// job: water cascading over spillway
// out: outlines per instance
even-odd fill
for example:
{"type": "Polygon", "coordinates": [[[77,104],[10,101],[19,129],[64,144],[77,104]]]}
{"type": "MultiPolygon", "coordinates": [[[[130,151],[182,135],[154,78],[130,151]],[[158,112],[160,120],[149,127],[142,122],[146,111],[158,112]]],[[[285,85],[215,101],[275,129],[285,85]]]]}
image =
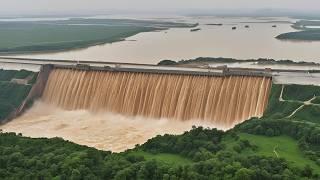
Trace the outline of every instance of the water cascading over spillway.
{"type": "Polygon", "coordinates": [[[262,116],[268,102],[268,98],[271,85],[271,78],[267,77],[235,76],[206,76],[184,75],[161,74],[126,72],[92,71],[64,69],[53,69],[50,75],[42,98],[44,102],[52,104],[67,110],[75,110],[84,109],[95,112],[106,111],[132,116],[139,116],[157,118],[164,118],[182,120],[205,120],[227,126],[231,126],[253,117],[258,117],[262,116]]]}

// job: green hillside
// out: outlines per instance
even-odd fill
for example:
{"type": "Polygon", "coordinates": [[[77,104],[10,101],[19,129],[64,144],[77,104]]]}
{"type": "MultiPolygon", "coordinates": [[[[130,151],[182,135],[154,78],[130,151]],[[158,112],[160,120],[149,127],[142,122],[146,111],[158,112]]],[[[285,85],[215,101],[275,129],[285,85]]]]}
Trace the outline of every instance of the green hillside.
{"type": "Polygon", "coordinates": [[[4,70],[0,69],[0,123],[2,122],[1,121],[8,117],[8,115],[18,108],[23,101],[27,96],[32,86],[32,84],[36,76],[36,73],[24,70],[17,71],[11,70],[4,70]],[[21,82],[20,84],[16,82],[12,81],[14,79],[27,79],[26,83],[21,82]]]}
{"type": "Polygon", "coordinates": [[[269,100],[269,104],[264,116],[264,118],[281,119],[290,119],[294,121],[306,121],[311,122],[320,123],[320,117],[319,119],[320,111],[320,105],[319,101],[320,95],[320,87],[318,86],[289,85],[276,85],[274,84],[272,88],[271,93],[269,100]]]}

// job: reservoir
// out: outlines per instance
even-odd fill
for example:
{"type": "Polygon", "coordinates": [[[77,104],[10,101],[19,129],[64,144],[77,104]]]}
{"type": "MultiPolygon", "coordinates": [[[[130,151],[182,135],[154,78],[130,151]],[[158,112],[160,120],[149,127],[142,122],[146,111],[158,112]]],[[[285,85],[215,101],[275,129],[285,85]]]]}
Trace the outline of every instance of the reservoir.
{"type": "Polygon", "coordinates": [[[160,20],[193,23],[199,23],[199,31],[190,31],[190,28],[173,28],[161,31],[141,33],[128,38],[124,41],[108,44],[94,46],[87,48],[62,52],[15,55],[18,57],[56,59],[79,60],[106,61],[121,62],[155,64],[161,60],[168,59],[173,60],[190,59],[200,57],[224,57],[240,59],[248,59],[269,58],[279,60],[287,60],[316,62],[320,62],[320,42],[284,41],[274,38],[283,33],[297,31],[290,26],[298,20],[289,18],[281,17],[256,18],[248,17],[202,17],[180,17],[161,19],[157,19],[160,20]]]}

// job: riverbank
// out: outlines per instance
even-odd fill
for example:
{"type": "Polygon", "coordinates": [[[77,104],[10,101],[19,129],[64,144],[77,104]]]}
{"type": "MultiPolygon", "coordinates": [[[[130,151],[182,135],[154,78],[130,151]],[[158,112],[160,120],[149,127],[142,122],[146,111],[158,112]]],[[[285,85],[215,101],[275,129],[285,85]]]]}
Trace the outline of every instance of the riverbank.
{"type": "Polygon", "coordinates": [[[69,19],[71,20],[49,21],[15,22],[0,22],[0,55],[33,53],[43,53],[63,51],[85,48],[92,46],[122,41],[129,37],[136,35],[143,32],[147,32],[165,30],[169,28],[190,28],[196,26],[192,24],[168,22],[152,21],[138,20],[118,19],[69,19]]]}

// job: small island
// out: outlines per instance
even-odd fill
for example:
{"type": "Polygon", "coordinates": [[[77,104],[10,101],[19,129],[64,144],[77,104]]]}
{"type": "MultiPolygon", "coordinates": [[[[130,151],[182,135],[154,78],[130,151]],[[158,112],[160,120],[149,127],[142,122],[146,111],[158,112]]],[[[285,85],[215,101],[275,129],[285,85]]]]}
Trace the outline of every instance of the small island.
{"type": "Polygon", "coordinates": [[[195,28],[197,29],[192,29],[189,31],[193,32],[200,31],[202,29],[200,28],[195,28]]]}
{"type": "Polygon", "coordinates": [[[320,21],[311,21],[301,20],[303,21],[299,21],[292,25],[293,28],[300,31],[284,33],[277,36],[276,38],[280,40],[284,40],[303,41],[320,41],[320,29],[318,28],[311,28],[309,27],[320,26],[320,21]]]}

